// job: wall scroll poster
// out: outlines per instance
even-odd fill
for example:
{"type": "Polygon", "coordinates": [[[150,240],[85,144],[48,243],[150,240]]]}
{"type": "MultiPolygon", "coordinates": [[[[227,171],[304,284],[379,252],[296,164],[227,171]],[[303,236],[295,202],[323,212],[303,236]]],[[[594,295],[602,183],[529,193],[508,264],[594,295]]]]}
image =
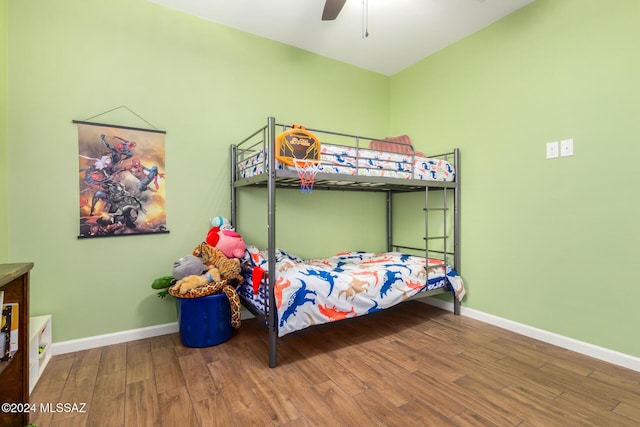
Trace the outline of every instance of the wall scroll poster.
{"type": "Polygon", "coordinates": [[[120,126],[74,121],[78,127],[79,163],[79,199],[80,223],[79,238],[114,236],[137,234],[167,233],[165,206],[165,168],[164,131],[140,129],[120,126]]]}

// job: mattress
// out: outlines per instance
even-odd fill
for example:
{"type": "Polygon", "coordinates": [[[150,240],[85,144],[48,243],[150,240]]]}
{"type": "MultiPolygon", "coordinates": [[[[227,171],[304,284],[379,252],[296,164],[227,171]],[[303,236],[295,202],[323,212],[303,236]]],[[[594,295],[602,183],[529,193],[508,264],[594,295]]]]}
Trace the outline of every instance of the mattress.
{"type": "MultiPolygon", "coordinates": [[[[425,258],[394,252],[383,253],[353,252],[341,253],[329,258],[305,260],[279,249],[275,251],[277,276],[274,289],[277,308],[278,332],[280,336],[315,325],[364,315],[393,306],[424,291],[442,288],[451,285],[455,297],[461,300],[465,293],[462,280],[451,266],[444,264],[441,260],[429,259],[428,267],[425,258]]],[[[263,284],[254,290],[251,277],[251,268],[244,268],[245,281],[236,290],[252,305],[264,313],[268,292],[263,284]]],[[[259,266],[266,271],[268,267],[265,252],[249,246],[246,265],[259,266]]]]}
{"type": "MultiPolygon", "coordinates": [[[[414,156],[404,154],[345,146],[323,143],[321,148],[319,172],[357,176],[371,176],[434,181],[451,182],[455,180],[455,172],[452,164],[442,159],[414,156]]],[[[245,157],[238,163],[239,177],[247,178],[262,174],[265,170],[266,158],[264,151],[257,151],[245,157]]],[[[291,168],[277,161],[277,169],[291,168]]]]}

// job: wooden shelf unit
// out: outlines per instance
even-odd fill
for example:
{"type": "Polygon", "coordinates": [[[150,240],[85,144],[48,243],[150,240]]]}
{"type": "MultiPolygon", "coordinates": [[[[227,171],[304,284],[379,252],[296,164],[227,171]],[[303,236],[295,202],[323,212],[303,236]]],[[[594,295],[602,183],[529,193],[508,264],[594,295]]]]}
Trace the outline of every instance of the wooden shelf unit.
{"type": "Polygon", "coordinates": [[[44,316],[31,317],[29,331],[30,335],[29,342],[29,370],[30,374],[29,381],[29,394],[31,394],[36,384],[43,372],[52,356],[52,352],[51,315],[42,315],[44,316]]]}
{"type": "MultiPolygon", "coordinates": [[[[0,363],[0,403],[9,403],[24,404],[29,402],[29,272],[33,267],[33,263],[18,263],[14,264],[0,264],[0,290],[4,291],[4,303],[19,303],[19,318],[18,349],[11,359],[0,363]]],[[[25,426],[29,424],[29,412],[20,413],[14,412],[0,412],[0,426],[25,426]]]]}

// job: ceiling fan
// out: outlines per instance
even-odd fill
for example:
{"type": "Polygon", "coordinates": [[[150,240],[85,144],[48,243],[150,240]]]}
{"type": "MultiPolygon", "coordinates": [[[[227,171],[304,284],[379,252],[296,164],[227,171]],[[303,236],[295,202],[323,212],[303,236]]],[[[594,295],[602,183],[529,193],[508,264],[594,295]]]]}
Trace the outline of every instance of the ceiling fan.
{"type": "Polygon", "coordinates": [[[345,4],[346,0],[326,0],[324,8],[322,15],[322,20],[325,21],[335,20],[339,14],[345,4]]]}

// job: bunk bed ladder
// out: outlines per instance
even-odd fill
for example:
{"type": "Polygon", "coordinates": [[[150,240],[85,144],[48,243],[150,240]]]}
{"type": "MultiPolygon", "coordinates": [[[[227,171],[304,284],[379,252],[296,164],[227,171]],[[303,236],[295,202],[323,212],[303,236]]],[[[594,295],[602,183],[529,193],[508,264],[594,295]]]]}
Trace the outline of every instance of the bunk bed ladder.
{"type": "MultiPolygon", "coordinates": [[[[429,252],[430,254],[429,241],[433,239],[442,239],[442,251],[434,250],[432,252],[441,253],[444,264],[449,264],[449,257],[453,255],[453,262],[454,268],[460,275],[459,236],[459,206],[460,200],[458,174],[456,177],[456,184],[453,190],[454,192],[454,215],[453,222],[454,226],[453,235],[453,251],[449,251],[448,244],[449,233],[447,227],[447,216],[449,211],[447,195],[449,190],[445,187],[441,188],[443,207],[439,208],[429,207],[429,186],[425,187],[425,203],[424,207],[425,219],[425,257],[428,266],[429,252]],[[436,211],[441,209],[443,213],[443,231],[442,236],[434,236],[432,239],[429,234],[429,211],[436,211]]],[[[453,297],[454,309],[454,315],[460,315],[460,301],[453,297]]],[[[458,151],[456,148],[454,154],[456,165],[458,160],[458,151]]]]}
{"type": "MultiPolygon", "coordinates": [[[[443,259],[445,264],[449,264],[449,256],[453,254],[454,260],[454,265],[456,265],[456,260],[458,256],[458,250],[456,246],[456,242],[458,237],[458,233],[455,229],[455,225],[457,224],[457,219],[454,218],[454,237],[453,235],[454,246],[453,253],[449,251],[447,241],[448,237],[447,220],[447,215],[449,210],[448,206],[447,197],[448,192],[447,188],[443,188],[443,226],[444,230],[443,235],[443,259]]],[[[460,301],[454,296],[453,300],[454,304],[454,315],[460,315],[460,301]]],[[[454,189],[454,204],[456,200],[455,197],[459,190],[454,189]]],[[[454,208],[454,217],[456,213],[455,205],[454,208]]]]}
{"type": "MultiPolygon", "coordinates": [[[[439,188],[438,190],[442,191],[442,199],[443,207],[428,207],[428,189],[425,199],[425,208],[422,209],[425,213],[425,235],[424,240],[426,241],[427,249],[425,256],[428,258],[429,253],[428,244],[429,240],[442,240],[442,250],[433,249],[429,252],[434,252],[442,255],[442,259],[445,263],[450,264],[449,259],[452,255],[455,260],[455,248],[453,252],[448,249],[448,241],[451,239],[450,234],[447,228],[447,217],[450,213],[451,210],[448,206],[448,189],[446,188],[439,188]],[[442,211],[443,216],[442,221],[443,231],[442,235],[430,237],[429,234],[428,213],[431,211],[442,211]]],[[[453,239],[455,243],[455,235],[453,239]]]]}

